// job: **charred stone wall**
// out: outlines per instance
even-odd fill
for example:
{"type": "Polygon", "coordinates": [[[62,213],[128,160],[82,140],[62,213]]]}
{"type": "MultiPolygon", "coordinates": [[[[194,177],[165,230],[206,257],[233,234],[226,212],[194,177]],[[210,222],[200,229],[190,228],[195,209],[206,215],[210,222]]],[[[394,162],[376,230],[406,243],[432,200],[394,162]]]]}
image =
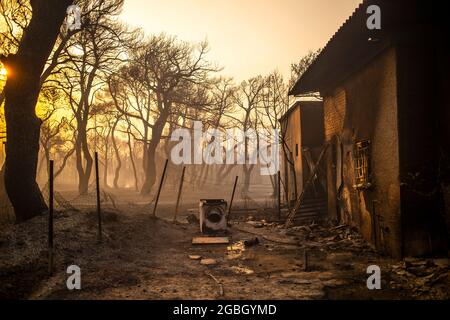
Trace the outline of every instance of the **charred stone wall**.
{"type": "Polygon", "coordinates": [[[346,101],[344,88],[338,88],[330,95],[324,97],[324,123],[325,141],[332,144],[327,150],[326,159],[327,183],[328,210],[331,219],[346,221],[345,207],[342,206],[346,203],[338,204],[338,190],[341,191],[340,188],[342,184],[342,151],[340,139],[343,132],[344,122],[346,111],[346,101]]]}
{"type": "Polygon", "coordinates": [[[365,238],[373,243],[380,250],[394,256],[422,256],[445,255],[448,249],[450,220],[449,215],[450,155],[448,123],[450,119],[449,102],[445,97],[449,87],[448,75],[450,71],[449,63],[443,58],[449,54],[448,46],[436,46],[435,34],[425,28],[412,33],[410,38],[404,36],[392,46],[330,93],[325,93],[325,112],[324,116],[326,139],[332,143],[327,156],[327,167],[330,216],[358,227],[365,238]],[[370,140],[370,186],[355,189],[355,141],[370,140]]]}
{"type": "Polygon", "coordinates": [[[401,256],[401,241],[398,135],[397,119],[396,53],[394,49],[388,49],[359,72],[348,79],[332,93],[323,93],[325,97],[324,117],[326,140],[332,143],[332,147],[328,150],[327,165],[329,205],[331,215],[357,227],[366,239],[376,245],[378,249],[394,256],[401,256]],[[355,143],[362,140],[370,141],[369,159],[370,165],[370,186],[356,189],[355,168],[355,143]]]}

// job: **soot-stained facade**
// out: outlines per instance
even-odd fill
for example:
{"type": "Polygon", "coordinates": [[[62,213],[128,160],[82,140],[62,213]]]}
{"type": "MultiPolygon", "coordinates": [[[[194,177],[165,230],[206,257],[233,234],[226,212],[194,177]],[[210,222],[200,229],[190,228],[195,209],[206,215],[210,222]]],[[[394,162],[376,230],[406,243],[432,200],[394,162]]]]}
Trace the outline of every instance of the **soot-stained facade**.
{"type": "Polygon", "coordinates": [[[446,97],[450,91],[448,76],[450,71],[449,30],[442,15],[444,11],[440,2],[434,1],[371,1],[363,2],[335,34],[315,61],[296,83],[289,94],[297,96],[318,91],[323,98],[325,143],[329,145],[325,159],[329,218],[355,225],[365,238],[376,246],[378,250],[395,257],[448,255],[450,167],[450,110],[449,101],[446,97]],[[367,7],[374,4],[380,6],[382,21],[381,30],[368,30],[366,23],[368,17],[367,7]]]}

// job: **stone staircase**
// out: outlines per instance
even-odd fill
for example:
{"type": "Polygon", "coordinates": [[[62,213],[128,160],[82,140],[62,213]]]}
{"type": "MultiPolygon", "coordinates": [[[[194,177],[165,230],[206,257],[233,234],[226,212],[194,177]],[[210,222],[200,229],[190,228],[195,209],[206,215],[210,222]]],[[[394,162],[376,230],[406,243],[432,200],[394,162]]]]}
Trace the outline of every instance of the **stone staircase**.
{"type": "Polygon", "coordinates": [[[308,194],[304,198],[300,207],[297,211],[296,218],[295,220],[299,218],[318,218],[326,216],[327,212],[327,199],[325,194],[312,195],[308,194]]]}

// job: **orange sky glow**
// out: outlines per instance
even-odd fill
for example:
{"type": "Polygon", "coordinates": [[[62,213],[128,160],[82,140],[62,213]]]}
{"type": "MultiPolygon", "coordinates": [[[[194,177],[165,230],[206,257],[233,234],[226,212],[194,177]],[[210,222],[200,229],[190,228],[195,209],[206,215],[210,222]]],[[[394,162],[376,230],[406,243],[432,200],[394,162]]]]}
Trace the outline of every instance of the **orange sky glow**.
{"type": "Polygon", "coordinates": [[[149,34],[164,32],[178,37],[183,40],[196,42],[208,39],[211,49],[208,58],[223,67],[222,75],[234,77],[238,82],[259,74],[264,75],[276,69],[288,78],[290,64],[296,61],[309,51],[323,47],[326,43],[358,5],[362,0],[196,0],[126,0],[122,19],[131,26],[140,27],[149,34]]]}

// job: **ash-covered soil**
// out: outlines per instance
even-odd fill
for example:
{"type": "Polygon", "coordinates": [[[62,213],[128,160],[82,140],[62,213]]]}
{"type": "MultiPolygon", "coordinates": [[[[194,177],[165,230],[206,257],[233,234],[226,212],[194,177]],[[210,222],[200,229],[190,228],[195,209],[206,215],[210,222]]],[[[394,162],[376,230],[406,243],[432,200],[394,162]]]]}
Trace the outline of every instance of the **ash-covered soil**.
{"type": "Polygon", "coordinates": [[[147,205],[133,205],[128,202],[103,210],[103,242],[97,242],[97,224],[95,207],[87,207],[80,211],[60,211],[55,213],[55,264],[53,276],[48,274],[47,216],[43,215],[23,224],[11,226],[3,226],[0,232],[0,298],[39,299],[449,299],[449,274],[448,260],[425,260],[411,259],[404,261],[396,261],[379,256],[354,230],[346,226],[322,226],[315,224],[286,229],[276,224],[263,221],[237,222],[231,224],[229,235],[232,245],[191,245],[192,238],[199,235],[198,223],[188,223],[186,217],[194,211],[183,208],[179,223],[170,222],[174,205],[161,205],[156,219],[151,217],[151,208],[147,205]],[[368,290],[366,285],[368,265],[379,265],[382,272],[382,290],[368,290]],[[68,290],[66,286],[67,275],[66,270],[71,264],[81,267],[81,290],[68,290]]]}

